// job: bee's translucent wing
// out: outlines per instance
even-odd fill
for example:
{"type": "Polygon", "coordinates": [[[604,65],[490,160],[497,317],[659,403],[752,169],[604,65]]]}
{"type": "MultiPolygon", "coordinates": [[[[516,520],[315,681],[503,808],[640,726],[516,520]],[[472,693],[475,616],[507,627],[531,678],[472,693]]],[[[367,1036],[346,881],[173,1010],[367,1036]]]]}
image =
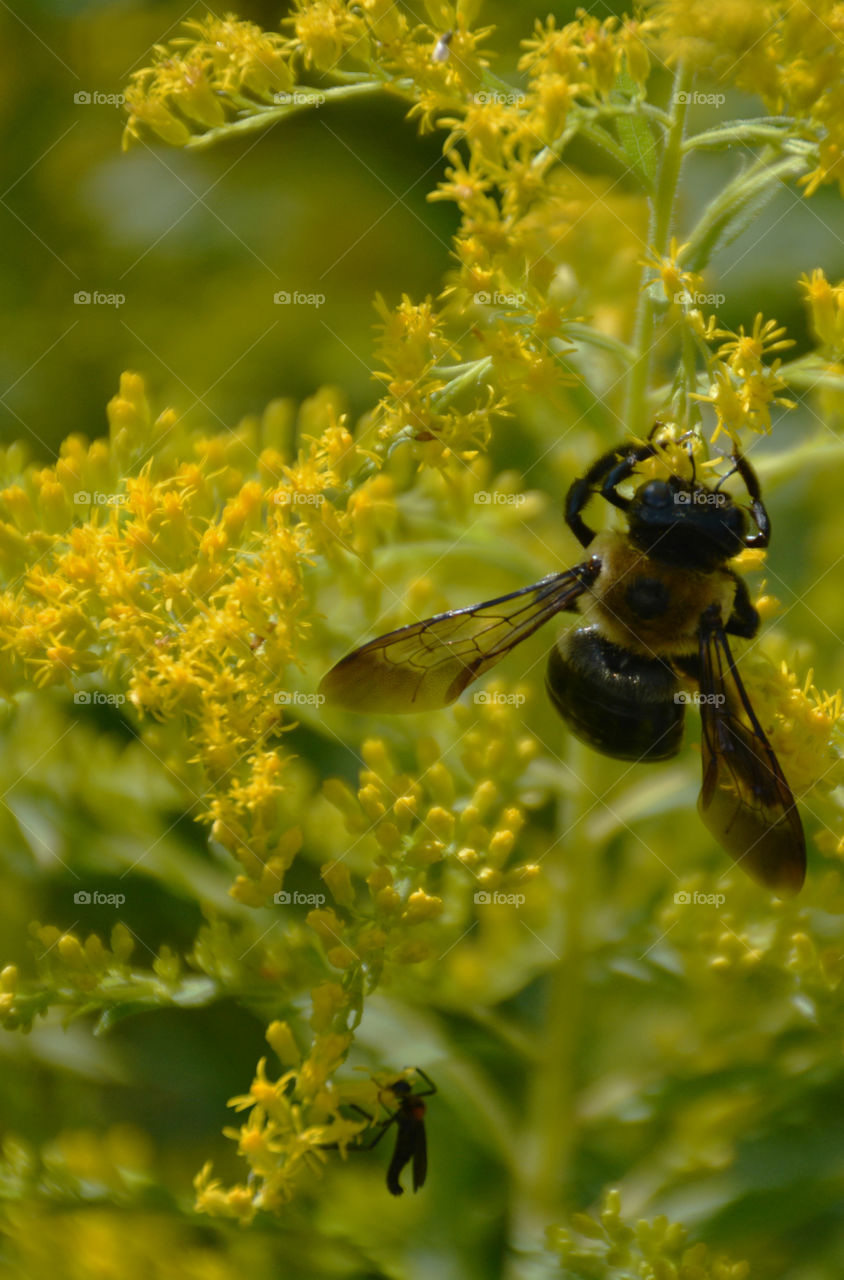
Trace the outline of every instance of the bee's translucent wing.
{"type": "Polygon", "coordinates": [[[474,680],[555,614],[570,607],[600,573],[600,562],[597,557],[566,572],[550,575],[534,585],[496,599],[438,615],[381,636],[344,657],[323,678],[319,690],[330,702],[358,711],[401,713],[436,709],[448,705],[474,680]]]}
{"type": "Polygon", "coordinates": [[[700,666],[703,780],[698,806],[702,819],[716,840],[752,878],[782,897],[798,892],[804,882],[806,862],[805,839],[795,800],[774,753],[754,713],[740,680],[720,618],[701,624],[700,666]]]}

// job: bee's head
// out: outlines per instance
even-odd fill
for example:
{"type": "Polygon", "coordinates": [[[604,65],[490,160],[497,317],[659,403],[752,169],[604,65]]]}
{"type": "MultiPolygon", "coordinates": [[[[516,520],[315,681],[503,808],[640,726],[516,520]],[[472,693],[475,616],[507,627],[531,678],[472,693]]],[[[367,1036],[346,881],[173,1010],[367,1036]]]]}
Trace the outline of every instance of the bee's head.
{"type": "Polygon", "coordinates": [[[655,560],[708,572],[738,554],[744,548],[747,529],[745,511],[725,492],[672,475],[665,479],[649,479],[637,488],[626,510],[630,538],[634,545],[655,560]]]}

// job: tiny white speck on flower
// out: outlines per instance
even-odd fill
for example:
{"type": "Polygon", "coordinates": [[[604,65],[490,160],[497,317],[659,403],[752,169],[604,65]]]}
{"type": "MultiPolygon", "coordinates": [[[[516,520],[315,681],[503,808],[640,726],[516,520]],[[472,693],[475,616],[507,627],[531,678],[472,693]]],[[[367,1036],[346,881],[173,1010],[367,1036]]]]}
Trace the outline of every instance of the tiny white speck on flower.
{"type": "Polygon", "coordinates": [[[435,46],[431,55],[433,63],[445,63],[448,59],[450,55],[450,45],[453,35],[453,31],[448,31],[440,37],[435,46]]]}

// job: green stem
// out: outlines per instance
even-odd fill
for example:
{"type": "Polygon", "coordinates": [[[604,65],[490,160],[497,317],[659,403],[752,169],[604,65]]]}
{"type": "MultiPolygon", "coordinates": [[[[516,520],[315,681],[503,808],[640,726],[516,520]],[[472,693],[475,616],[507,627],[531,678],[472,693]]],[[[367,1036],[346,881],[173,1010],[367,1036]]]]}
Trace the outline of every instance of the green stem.
{"type": "Polygon", "coordinates": [[[431,407],[438,412],[447,405],[463,390],[477,381],[491,370],[493,362],[491,357],[485,357],[471,363],[464,371],[454,378],[444,387],[431,396],[431,407]]]}
{"type": "Polygon", "coordinates": [[[835,373],[830,366],[831,362],[824,360],[814,352],[781,366],[778,372],[780,377],[791,387],[803,390],[810,390],[819,386],[841,391],[844,387],[844,371],[835,373]]]}
{"type": "Polygon", "coordinates": [[[783,450],[775,454],[763,454],[758,459],[754,456],[754,467],[760,477],[768,485],[822,467],[839,466],[844,458],[844,440],[830,436],[828,429],[823,426],[817,435],[794,447],[783,450]]]}
{"type": "Polygon", "coordinates": [[[794,130],[795,122],[787,117],[781,117],[781,124],[777,124],[773,118],[741,120],[693,135],[684,140],[683,149],[686,154],[697,149],[718,149],[734,145],[753,145],[763,143],[777,145],[781,145],[788,140],[789,130],[794,130]]]}
{"type": "Polygon", "coordinates": [[[186,145],[186,149],[203,150],[231,137],[250,134],[269,127],[278,121],[312,109],[324,100],[328,102],[357,97],[383,90],[385,86],[383,81],[370,79],[363,83],[354,83],[321,90],[308,87],[297,87],[290,93],[310,95],[310,101],[283,103],[276,106],[262,106],[255,104],[251,109],[254,113],[221,126],[209,129],[193,138],[186,145]]]}
{"type": "MultiPolygon", "coordinates": [[[[559,1218],[572,1191],[571,1168],[577,1141],[577,1104],[585,990],[584,968],[590,943],[588,913],[595,908],[595,852],[578,828],[592,800],[587,785],[560,795],[557,830],[571,838],[560,839],[545,862],[549,891],[557,910],[545,941],[560,958],[550,973],[542,1051],[532,1074],[523,1135],[517,1155],[511,1217],[512,1260],[504,1272],[505,1280],[525,1280],[530,1273],[529,1252],[540,1248],[546,1226],[559,1218]]],[[[581,780],[588,778],[587,749],[567,735],[566,765],[581,780]]]]}
{"type": "MultiPolygon", "coordinates": [[[[659,258],[667,254],[674,212],[675,196],[683,159],[683,140],[689,87],[692,80],[692,73],[680,67],[675,78],[672,95],[672,117],[660,163],[655,194],[651,202],[649,245],[659,258]]],[[[626,422],[632,434],[647,435],[647,397],[652,361],[654,318],[654,300],[647,285],[652,268],[645,266],[634,332],[633,350],[635,354],[628,384],[626,422]]]]}
{"type": "Polygon", "coordinates": [[[635,353],[629,345],[620,341],[605,333],[601,332],[586,324],[577,322],[570,322],[565,324],[563,332],[566,337],[608,352],[612,354],[626,367],[630,367],[635,359],[635,353]]]}
{"type": "Polygon", "coordinates": [[[750,169],[728,184],[708,206],[689,238],[689,248],[685,262],[691,270],[699,271],[705,266],[717,245],[724,242],[731,224],[736,224],[746,213],[748,206],[753,205],[786,179],[801,175],[807,168],[806,158],[801,155],[786,157],[772,163],[769,148],[768,154],[764,154],[750,169]]]}
{"type": "Polygon", "coordinates": [[[652,120],[665,128],[669,128],[672,123],[672,116],[664,110],[644,101],[638,100],[628,103],[607,103],[587,113],[594,118],[598,119],[629,116],[635,118],[640,118],[644,117],[652,120]]]}

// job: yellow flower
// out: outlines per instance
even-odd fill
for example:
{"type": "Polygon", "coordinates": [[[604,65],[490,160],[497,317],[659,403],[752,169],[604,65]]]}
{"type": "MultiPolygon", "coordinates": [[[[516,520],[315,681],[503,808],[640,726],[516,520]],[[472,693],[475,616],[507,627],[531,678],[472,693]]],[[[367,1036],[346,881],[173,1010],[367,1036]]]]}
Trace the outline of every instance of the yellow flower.
{"type": "Polygon", "coordinates": [[[829,285],[822,268],[816,268],[810,277],[804,274],[800,279],[799,284],[803,288],[810,311],[813,329],[820,343],[825,347],[838,359],[844,354],[844,284],[829,285]]]}
{"type": "Polygon", "coordinates": [[[643,260],[644,264],[654,268],[658,273],[666,299],[673,303],[684,302],[688,296],[699,292],[702,286],[702,279],[698,274],[683,270],[680,263],[688,244],[678,245],[676,237],[672,237],[668,254],[662,257],[652,252],[643,260]]]}
{"type": "Polygon", "coordinates": [[[728,339],[717,351],[717,357],[728,362],[731,369],[740,376],[746,377],[761,372],[764,368],[762,363],[763,357],[774,351],[782,350],[794,345],[793,341],[784,337],[786,329],[773,320],[764,321],[761,314],[756,315],[751,334],[745,334],[744,327],[740,326],[738,336],[726,330],[715,330],[713,337],[727,337],[728,339]]]}

